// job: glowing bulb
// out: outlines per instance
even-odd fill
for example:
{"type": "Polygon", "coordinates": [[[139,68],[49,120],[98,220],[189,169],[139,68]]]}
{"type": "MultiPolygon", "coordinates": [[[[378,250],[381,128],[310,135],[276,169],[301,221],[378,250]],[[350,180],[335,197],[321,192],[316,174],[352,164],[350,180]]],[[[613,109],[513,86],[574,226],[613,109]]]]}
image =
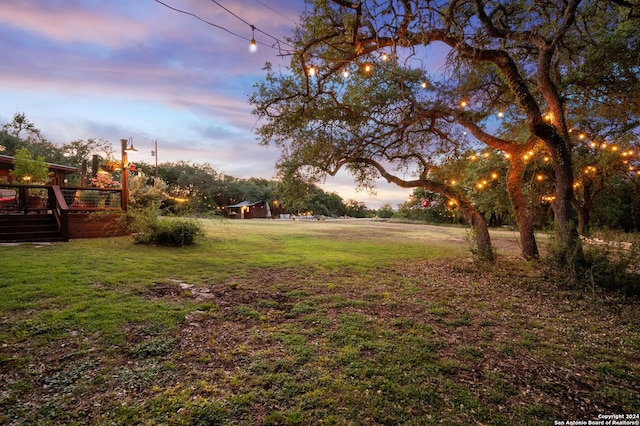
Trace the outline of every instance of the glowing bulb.
{"type": "Polygon", "coordinates": [[[382,61],[384,61],[385,62],[389,60],[389,55],[387,53],[383,53],[381,57],[382,61]]]}
{"type": "Polygon", "coordinates": [[[428,83],[425,81],[424,80],[421,84],[422,89],[423,88],[427,88],[428,87],[428,83]]]}
{"type": "Polygon", "coordinates": [[[372,65],[368,63],[367,62],[364,66],[364,70],[366,73],[370,73],[372,70],[372,65]]]}
{"type": "Polygon", "coordinates": [[[344,78],[348,78],[350,74],[349,71],[350,70],[344,69],[342,72],[342,74],[344,78]]]}
{"type": "Polygon", "coordinates": [[[464,109],[468,104],[467,102],[463,100],[463,101],[460,102],[460,107],[464,109]]]}
{"type": "Polygon", "coordinates": [[[310,66],[307,71],[308,75],[311,76],[315,76],[317,71],[315,67],[314,66],[310,66]]]}
{"type": "Polygon", "coordinates": [[[249,50],[253,53],[257,51],[257,44],[255,40],[255,39],[252,38],[250,42],[249,50]]]}
{"type": "Polygon", "coordinates": [[[504,113],[501,111],[499,111],[497,115],[498,115],[499,119],[500,118],[504,117],[504,113]]]}
{"type": "Polygon", "coordinates": [[[494,172],[491,174],[491,178],[493,179],[497,179],[499,175],[497,174],[499,173],[494,172]]]}

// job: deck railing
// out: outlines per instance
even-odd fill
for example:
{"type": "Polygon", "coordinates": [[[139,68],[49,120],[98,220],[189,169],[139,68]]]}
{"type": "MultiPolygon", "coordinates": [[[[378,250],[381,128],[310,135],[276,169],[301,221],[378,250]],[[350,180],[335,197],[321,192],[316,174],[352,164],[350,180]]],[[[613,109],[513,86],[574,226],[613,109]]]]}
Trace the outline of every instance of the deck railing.
{"type": "MultiPolygon", "coordinates": [[[[57,209],[55,193],[51,185],[19,185],[4,183],[0,183],[0,213],[42,213],[57,209]]],[[[63,199],[66,203],[69,211],[113,211],[122,210],[122,196],[123,190],[119,188],[89,188],[66,186],[58,188],[63,199]]]]}
{"type": "Polygon", "coordinates": [[[62,192],[59,186],[55,185],[49,188],[49,200],[55,200],[51,203],[53,213],[56,220],[60,236],[65,241],[69,240],[69,225],[68,217],[69,209],[62,192]]]}

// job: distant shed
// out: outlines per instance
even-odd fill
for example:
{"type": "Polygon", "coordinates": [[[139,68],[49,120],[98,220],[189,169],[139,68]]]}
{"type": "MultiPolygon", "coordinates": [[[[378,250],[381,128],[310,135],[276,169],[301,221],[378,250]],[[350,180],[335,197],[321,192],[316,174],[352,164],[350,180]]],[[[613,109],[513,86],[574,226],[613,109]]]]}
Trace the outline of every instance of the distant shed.
{"type": "Polygon", "coordinates": [[[225,206],[226,216],[229,218],[247,219],[260,218],[266,218],[271,216],[269,207],[265,207],[266,203],[260,201],[256,202],[244,201],[237,204],[225,206]]]}

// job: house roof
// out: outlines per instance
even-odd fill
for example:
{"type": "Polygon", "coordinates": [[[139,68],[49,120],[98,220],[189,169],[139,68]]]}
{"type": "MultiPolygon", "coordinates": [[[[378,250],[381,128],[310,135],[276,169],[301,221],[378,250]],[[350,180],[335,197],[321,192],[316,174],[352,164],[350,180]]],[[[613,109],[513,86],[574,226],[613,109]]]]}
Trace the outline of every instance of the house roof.
{"type": "MultiPolygon", "coordinates": [[[[51,171],[54,171],[68,173],[74,173],[79,170],[75,167],[50,163],[46,163],[51,171]]],[[[4,169],[13,167],[13,163],[14,157],[5,155],[0,155],[0,168],[4,168],[4,169]]]]}
{"type": "Polygon", "coordinates": [[[227,208],[233,208],[250,207],[256,205],[260,203],[260,201],[257,202],[243,201],[241,203],[230,205],[224,206],[227,208]]]}

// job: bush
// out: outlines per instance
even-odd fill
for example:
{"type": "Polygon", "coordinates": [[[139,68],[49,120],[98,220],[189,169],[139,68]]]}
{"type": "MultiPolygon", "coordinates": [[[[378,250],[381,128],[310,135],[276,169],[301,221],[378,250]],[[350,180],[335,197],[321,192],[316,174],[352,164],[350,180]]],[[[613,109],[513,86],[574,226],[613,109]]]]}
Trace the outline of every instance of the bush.
{"type": "Polygon", "coordinates": [[[606,244],[607,245],[594,245],[588,246],[585,250],[585,260],[589,268],[586,272],[586,278],[592,289],[598,287],[608,291],[616,291],[632,295],[640,295],[640,270],[638,269],[640,264],[640,252],[637,246],[626,249],[619,246],[606,244]]]}
{"type": "Polygon", "coordinates": [[[194,244],[197,240],[204,237],[204,231],[200,223],[193,219],[160,217],[156,208],[152,207],[130,209],[124,217],[123,220],[134,237],[134,241],[139,244],[152,244],[177,247],[194,244]]]}
{"type": "Polygon", "coordinates": [[[548,254],[545,259],[545,270],[547,277],[562,286],[594,291],[597,289],[620,292],[630,295],[640,295],[640,250],[637,243],[630,246],[624,247],[609,236],[603,240],[589,241],[587,245],[581,243],[572,252],[551,240],[549,247],[548,254]],[[579,255],[581,250],[584,255],[579,255]]]}
{"type": "Polygon", "coordinates": [[[204,237],[204,232],[200,224],[196,221],[191,219],[173,218],[159,218],[149,222],[146,230],[134,234],[134,239],[136,243],[143,244],[152,244],[177,247],[180,246],[191,245],[195,243],[197,239],[204,237]]]}

